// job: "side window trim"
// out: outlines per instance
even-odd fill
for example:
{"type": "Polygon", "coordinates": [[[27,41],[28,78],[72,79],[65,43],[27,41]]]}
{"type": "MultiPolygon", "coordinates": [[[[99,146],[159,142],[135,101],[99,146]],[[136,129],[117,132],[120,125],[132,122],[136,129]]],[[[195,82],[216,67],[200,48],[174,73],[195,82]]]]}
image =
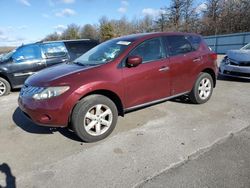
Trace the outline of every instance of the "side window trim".
{"type": "Polygon", "coordinates": [[[169,57],[168,52],[165,47],[164,38],[164,36],[161,36],[160,39],[162,50],[162,59],[165,59],[169,57]]]}
{"type": "Polygon", "coordinates": [[[163,46],[165,53],[166,58],[172,57],[171,56],[170,54],[169,43],[167,39],[167,36],[163,36],[162,38],[163,46]]]}

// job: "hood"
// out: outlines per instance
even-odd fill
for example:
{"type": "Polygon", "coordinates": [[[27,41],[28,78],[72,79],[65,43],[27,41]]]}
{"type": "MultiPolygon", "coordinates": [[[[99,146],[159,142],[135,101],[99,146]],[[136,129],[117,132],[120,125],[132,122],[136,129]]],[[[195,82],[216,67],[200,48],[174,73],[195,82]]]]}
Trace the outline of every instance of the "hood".
{"type": "Polygon", "coordinates": [[[55,81],[62,78],[67,77],[67,76],[79,73],[85,70],[93,68],[93,66],[83,66],[71,63],[70,64],[64,63],[66,64],[61,64],[44,69],[36,73],[28,78],[25,82],[25,84],[26,84],[34,86],[41,86],[41,85],[45,86],[49,86],[51,82],[55,81]]]}
{"type": "Polygon", "coordinates": [[[231,59],[239,62],[250,62],[250,50],[230,50],[227,52],[227,56],[231,59]]]}

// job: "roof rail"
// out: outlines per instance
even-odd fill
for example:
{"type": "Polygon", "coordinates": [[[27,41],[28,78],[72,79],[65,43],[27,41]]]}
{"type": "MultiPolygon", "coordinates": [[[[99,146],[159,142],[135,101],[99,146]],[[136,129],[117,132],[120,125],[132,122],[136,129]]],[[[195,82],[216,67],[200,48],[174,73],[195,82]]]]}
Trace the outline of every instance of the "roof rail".
{"type": "Polygon", "coordinates": [[[59,42],[67,42],[82,41],[96,41],[98,40],[90,39],[72,39],[68,40],[60,40],[50,41],[46,41],[42,40],[35,43],[44,43],[59,42]]]}

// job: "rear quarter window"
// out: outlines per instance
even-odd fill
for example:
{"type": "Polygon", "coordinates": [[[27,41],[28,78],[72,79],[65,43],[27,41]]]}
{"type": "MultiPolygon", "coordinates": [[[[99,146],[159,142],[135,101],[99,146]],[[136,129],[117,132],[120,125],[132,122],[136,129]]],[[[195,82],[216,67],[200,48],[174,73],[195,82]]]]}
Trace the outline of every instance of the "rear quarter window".
{"type": "Polygon", "coordinates": [[[63,42],[57,42],[53,43],[50,43],[42,44],[42,50],[46,58],[50,58],[61,57],[67,55],[67,50],[63,42]]]}
{"type": "Polygon", "coordinates": [[[191,36],[186,36],[187,39],[191,44],[195,51],[199,49],[202,39],[200,38],[202,37],[196,36],[189,35],[191,36]]]}

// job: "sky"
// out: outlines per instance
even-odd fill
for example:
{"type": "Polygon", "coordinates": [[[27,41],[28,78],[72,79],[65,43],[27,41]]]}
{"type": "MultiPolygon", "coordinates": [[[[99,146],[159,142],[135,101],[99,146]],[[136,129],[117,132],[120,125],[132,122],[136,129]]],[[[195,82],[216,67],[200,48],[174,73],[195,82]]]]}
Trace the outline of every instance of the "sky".
{"type": "Polygon", "coordinates": [[[73,23],[81,26],[85,24],[98,24],[99,19],[103,16],[105,16],[110,19],[119,19],[124,16],[131,21],[134,17],[141,18],[145,15],[149,15],[156,16],[159,12],[161,7],[168,6],[169,0],[0,0],[0,46],[16,46],[27,43],[35,42],[44,38],[45,36],[54,32],[62,32],[68,25],[73,23]]]}
{"type": "MultiPolygon", "coordinates": [[[[20,46],[18,45],[39,41],[46,37],[49,34],[56,32],[60,33],[69,25],[73,23],[82,26],[86,24],[98,24],[100,18],[105,16],[109,19],[119,19],[125,16],[129,21],[135,18],[141,18],[146,15],[149,15],[155,17],[160,13],[162,7],[169,6],[170,0],[0,0],[0,46],[20,46]]],[[[204,9],[204,0],[195,0],[198,7],[197,11],[204,9]]]]}

